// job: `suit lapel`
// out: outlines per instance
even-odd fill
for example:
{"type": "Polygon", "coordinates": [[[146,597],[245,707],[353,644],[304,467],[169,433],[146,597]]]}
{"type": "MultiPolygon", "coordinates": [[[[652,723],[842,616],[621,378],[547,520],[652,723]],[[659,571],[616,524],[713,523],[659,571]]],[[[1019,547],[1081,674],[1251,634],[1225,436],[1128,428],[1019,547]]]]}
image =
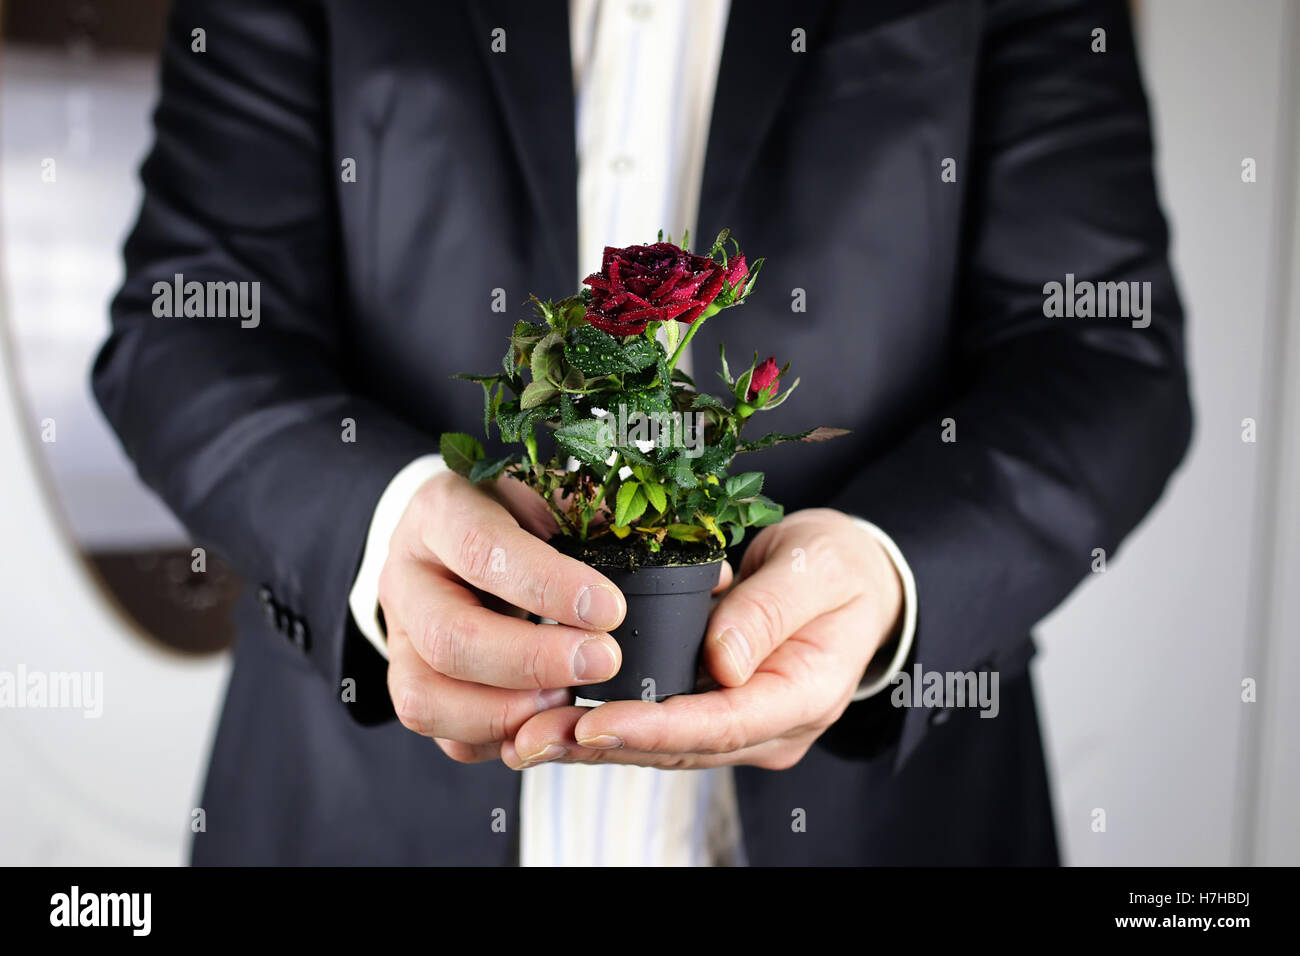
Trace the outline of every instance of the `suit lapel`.
{"type": "MultiPolygon", "coordinates": [[[[527,187],[536,205],[557,267],[566,279],[577,275],[577,168],[567,0],[471,0],[467,4],[478,35],[473,39],[483,53],[527,187]],[[505,29],[506,52],[490,51],[493,29],[505,29]]],[[[792,51],[792,30],[805,29],[808,49],[812,49],[829,0],[732,0],[725,38],[709,134],[698,221],[699,247],[723,226],[762,143],[773,126],[791,82],[809,54],[792,51]]]]}
{"type": "Polygon", "coordinates": [[[471,0],[467,3],[478,34],[473,41],[481,47],[529,191],[540,213],[541,223],[566,286],[577,276],[577,171],[572,73],[569,40],[568,3],[564,0],[471,0]],[[505,30],[505,52],[492,52],[493,30],[505,30]]]}
{"type": "Polygon", "coordinates": [[[703,250],[725,222],[762,143],[772,127],[793,78],[810,54],[794,52],[792,31],[799,27],[806,31],[806,49],[811,50],[830,0],[732,0],[721,60],[707,148],[698,220],[699,241],[693,244],[703,250]]]}

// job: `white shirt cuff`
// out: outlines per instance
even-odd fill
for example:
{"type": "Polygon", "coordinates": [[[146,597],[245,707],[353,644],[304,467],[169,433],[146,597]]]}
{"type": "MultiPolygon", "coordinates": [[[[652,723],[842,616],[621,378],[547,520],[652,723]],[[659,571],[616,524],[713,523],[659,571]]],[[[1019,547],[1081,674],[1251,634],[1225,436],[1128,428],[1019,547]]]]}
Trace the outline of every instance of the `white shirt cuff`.
{"type": "Polygon", "coordinates": [[[913,644],[917,618],[917,592],[914,576],[906,560],[893,540],[879,527],[861,518],[854,519],[877,540],[889,556],[899,576],[902,586],[902,626],[893,655],[886,664],[881,664],[875,657],[869,665],[861,683],[851,699],[855,703],[877,694],[888,686],[905,665],[913,644]]]}
{"type": "Polygon", "coordinates": [[[379,619],[379,578],[388,556],[390,540],[400,520],[417,491],[427,480],[447,469],[440,454],[430,454],[416,459],[400,470],[387,485],[374,510],[360,566],[349,596],[349,608],[359,630],[384,658],[388,657],[385,635],[379,619]]]}

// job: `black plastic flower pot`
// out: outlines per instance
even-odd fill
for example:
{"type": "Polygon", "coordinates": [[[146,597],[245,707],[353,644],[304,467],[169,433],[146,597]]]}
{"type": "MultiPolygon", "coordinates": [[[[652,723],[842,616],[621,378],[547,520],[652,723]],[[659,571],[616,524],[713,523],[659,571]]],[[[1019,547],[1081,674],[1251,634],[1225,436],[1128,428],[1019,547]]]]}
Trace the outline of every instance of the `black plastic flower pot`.
{"type": "Polygon", "coordinates": [[[634,570],[605,566],[595,561],[587,561],[623,592],[628,608],[623,624],[611,632],[623,652],[621,669],[610,681],[574,688],[578,697],[597,701],[632,700],[661,701],[671,696],[694,692],[711,602],[711,591],[719,582],[722,558],[707,563],[672,566],[643,566],[634,570]]]}

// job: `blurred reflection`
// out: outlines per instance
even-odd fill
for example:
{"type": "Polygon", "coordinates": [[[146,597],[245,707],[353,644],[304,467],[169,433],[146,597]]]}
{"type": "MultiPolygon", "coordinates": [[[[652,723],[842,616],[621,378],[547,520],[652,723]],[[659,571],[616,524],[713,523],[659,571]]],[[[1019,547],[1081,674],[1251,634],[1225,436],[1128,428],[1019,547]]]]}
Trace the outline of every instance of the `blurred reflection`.
{"type": "Polygon", "coordinates": [[[87,372],[106,330],[107,303],[121,277],[120,246],[141,198],[136,172],[149,142],[149,121],[157,90],[157,53],[167,6],[165,0],[113,0],[65,2],[21,0],[3,4],[5,48],[0,68],[0,140],[4,145],[0,203],[0,256],[8,304],[4,317],[14,356],[14,369],[49,483],[69,531],[123,609],[146,631],[175,649],[202,652],[224,648],[233,638],[228,612],[241,587],[235,575],[213,555],[205,555],[205,570],[196,572],[187,535],[156,497],[140,483],[90,397],[87,372]]]}

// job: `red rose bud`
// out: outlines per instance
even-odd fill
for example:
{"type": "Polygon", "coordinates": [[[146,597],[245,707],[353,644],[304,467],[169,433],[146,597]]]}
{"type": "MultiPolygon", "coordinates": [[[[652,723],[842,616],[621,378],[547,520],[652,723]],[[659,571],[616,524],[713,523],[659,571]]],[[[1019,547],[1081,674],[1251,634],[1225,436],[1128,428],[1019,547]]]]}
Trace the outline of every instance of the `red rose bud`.
{"type": "Polygon", "coordinates": [[[662,242],[621,248],[605,247],[601,272],[586,277],[582,282],[591,288],[591,301],[585,316],[591,325],[612,335],[622,336],[643,333],[649,323],[674,320],[691,323],[712,303],[722,289],[726,276],[721,265],[712,259],[691,254],[672,243],[662,242]]]}
{"type": "Polygon", "coordinates": [[[747,401],[754,402],[764,390],[776,382],[780,375],[780,371],[773,356],[769,358],[756,367],[751,377],[747,394],[747,401]]]}
{"type": "Polygon", "coordinates": [[[738,297],[743,290],[743,286],[748,272],[746,259],[743,253],[739,253],[729,259],[725,271],[725,280],[727,287],[731,289],[734,296],[738,297]]]}

